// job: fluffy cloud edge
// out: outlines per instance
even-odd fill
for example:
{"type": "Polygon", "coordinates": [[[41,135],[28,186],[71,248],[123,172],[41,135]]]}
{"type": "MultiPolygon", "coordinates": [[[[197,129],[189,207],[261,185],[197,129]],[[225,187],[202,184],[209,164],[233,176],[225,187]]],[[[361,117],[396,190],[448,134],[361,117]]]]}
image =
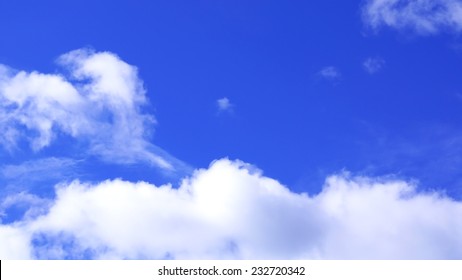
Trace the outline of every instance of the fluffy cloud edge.
{"type": "Polygon", "coordinates": [[[403,181],[351,176],[347,174],[337,174],[327,178],[323,189],[319,194],[313,195],[294,193],[274,179],[266,177],[256,168],[243,162],[221,159],[212,163],[208,169],[197,170],[177,188],[167,185],[157,186],[144,182],[135,183],[118,180],[106,181],[96,184],[83,183],[78,181],[56,186],[56,196],[47,213],[0,227],[0,258],[33,258],[160,259],[169,258],[184,259],[462,259],[462,213],[462,202],[453,200],[438,193],[419,193],[414,184],[403,181]]]}

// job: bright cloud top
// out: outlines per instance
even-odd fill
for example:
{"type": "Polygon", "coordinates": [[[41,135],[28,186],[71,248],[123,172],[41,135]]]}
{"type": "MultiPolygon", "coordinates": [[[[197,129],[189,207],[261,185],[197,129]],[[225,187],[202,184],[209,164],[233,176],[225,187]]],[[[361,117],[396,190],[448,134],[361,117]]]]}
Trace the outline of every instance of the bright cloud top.
{"type": "Polygon", "coordinates": [[[168,170],[174,168],[167,160],[151,150],[156,148],[145,139],[155,121],[153,116],[142,113],[140,107],[146,103],[145,91],[137,73],[137,69],[121,60],[114,54],[107,52],[96,53],[86,49],[79,49],[63,55],[57,61],[71,73],[69,78],[59,74],[45,74],[37,72],[16,71],[0,64],[0,130],[4,133],[0,134],[0,144],[13,151],[23,139],[30,142],[31,147],[35,152],[49,146],[61,133],[70,136],[89,145],[89,152],[111,162],[126,163],[145,161],[168,170]]]}
{"type": "Polygon", "coordinates": [[[459,0],[368,0],[363,9],[363,18],[366,24],[375,29],[384,26],[388,26],[397,29],[411,30],[421,34],[432,34],[444,30],[451,30],[457,32],[462,31],[462,2],[459,0]]]}
{"type": "Polygon", "coordinates": [[[165,185],[158,187],[144,182],[134,183],[119,180],[107,181],[94,185],[78,182],[56,186],[57,195],[46,214],[24,219],[13,224],[0,226],[0,258],[133,258],[220,259],[224,258],[253,259],[273,259],[323,258],[330,259],[462,259],[462,203],[435,193],[417,193],[414,185],[403,181],[383,180],[349,176],[345,174],[328,177],[321,193],[314,196],[294,193],[277,181],[264,176],[255,168],[242,162],[223,159],[215,162],[207,169],[197,170],[193,176],[183,181],[178,189],[165,185]]]}

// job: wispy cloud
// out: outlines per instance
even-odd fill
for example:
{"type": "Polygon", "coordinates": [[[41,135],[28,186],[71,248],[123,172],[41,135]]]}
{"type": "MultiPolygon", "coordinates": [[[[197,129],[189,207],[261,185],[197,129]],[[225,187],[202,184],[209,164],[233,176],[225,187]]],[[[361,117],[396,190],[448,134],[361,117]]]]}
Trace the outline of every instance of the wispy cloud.
{"type": "Polygon", "coordinates": [[[45,214],[50,204],[48,204],[51,200],[39,197],[39,196],[31,194],[27,192],[20,192],[8,196],[0,202],[0,223],[7,224],[13,221],[22,220],[28,220],[33,219],[41,215],[45,214]]]}
{"type": "Polygon", "coordinates": [[[218,111],[221,112],[231,112],[233,107],[233,105],[227,97],[222,97],[224,98],[219,99],[215,102],[217,102],[218,111]]]}
{"type": "Polygon", "coordinates": [[[78,141],[87,145],[87,152],[113,163],[147,162],[167,170],[175,169],[172,156],[164,157],[153,151],[161,149],[148,142],[148,137],[155,122],[153,115],[143,113],[142,106],[147,102],[142,82],[139,78],[136,67],[128,64],[111,52],[96,52],[86,49],[79,49],[60,56],[58,61],[71,76],[67,77],[63,74],[45,74],[37,72],[18,71],[0,65],[0,131],[0,142],[5,148],[14,151],[21,139],[30,141],[31,148],[35,151],[41,150],[52,144],[62,134],[70,136],[78,141]]]}
{"type": "Polygon", "coordinates": [[[393,172],[398,172],[403,176],[413,177],[418,179],[424,185],[430,187],[442,188],[452,197],[462,199],[462,180],[461,182],[462,171],[457,167],[462,164],[462,133],[458,127],[454,127],[444,123],[423,123],[414,127],[408,127],[406,136],[394,133],[384,128],[371,123],[363,122],[363,127],[362,131],[366,133],[363,139],[370,139],[360,144],[362,151],[358,157],[361,162],[368,162],[369,166],[363,171],[369,174],[381,174],[393,172]]]}
{"type": "Polygon", "coordinates": [[[318,73],[319,76],[325,79],[333,81],[339,80],[341,77],[342,76],[340,72],[336,67],[332,66],[327,66],[320,70],[318,73]]]}
{"type": "Polygon", "coordinates": [[[377,29],[383,26],[387,26],[401,30],[409,30],[421,34],[434,34],[446,30],[459,33],[462,29],[462,2],[459,0],[368,0],[363,7],[362,12],[364,22],[373,29],[377,29]]]}
{"type": "Polygon", "coordinates": [[[155,259],[169,257],[181,259],[220,259],[224,258],[261,259],[313,259],[462,259],[462,202],[455,201],[437,193],[419,193],[414,184],[405,181],[360,177],[353,177],[347,174],[340,174],[328,177],[322,192],[312,196],[292,192],[276,180],[264,176],[256,168],[238,161],[225,160],[217,160],[207,169],[197,170],[193,176],[184,180],[179,188],[175,189],[168,185],[158,187],[147,183],[133,183],[117,180],[93,184],[75,182],[58,186],[55,200],[47,212],[42,216],[13,224],[0,226],[0,258],[77,258],[85,256],[95,258],[142,258],[155,259]]]}
{"type": "Polygon", "coordinates": [[[379,57],[369,57],[363,62],[363,66],[364,70],[370,74],[374,74],[378,72],[382,69],[385,64],[385,60],[379,57]]]}
{"type": "Polygon", "coordinates": [[[0,185],[3,185],[0,189],[0,196],[19,192],[30,191],[34,193],[41,192],[53,193],[53,185],[59,182],[67,180],[72,180],[80,175],[80,166],[81,160],[66,158],[46,157],[48,158],[43,158],[25,161],[18,164],[10,164],[0,165],[0,185]]]}
{"type": "Polygon", "coordinates": [[[32,177],[55,176],[60,177],[70,168],[77,164],[77,160],[66,158],[59,158],[52,157],[36,160],[32,160],[24,162],[20,164],[14,165],[6,165],[0,166],[0,177],[4,177],[4,178],[9,180],[27,177],[32,177]]]}

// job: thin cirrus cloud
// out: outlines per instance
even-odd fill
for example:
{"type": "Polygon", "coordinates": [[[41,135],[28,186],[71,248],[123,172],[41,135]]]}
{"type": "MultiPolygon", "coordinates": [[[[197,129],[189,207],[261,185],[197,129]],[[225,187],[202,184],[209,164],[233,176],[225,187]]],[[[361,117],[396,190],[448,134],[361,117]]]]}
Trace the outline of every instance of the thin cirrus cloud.
{"type": "Polygon", "coordinates": [[[336,67],[332,66],[327,66],[320,70],[318,73],[319,76],[327,80],[334,81],[339,80],[341,77],[342,76],[340,72],[336,67]]]}
{"type": "Polygon", "coordinates": [[[462,29],[462,2],[459,0],[367,0],[363,7],[362,12],[364,22],[371,28],[376,29],[385,26],[400,30],[410,30],[422,35],[433,34],[443,31],[460,32],[462,29]]]}
{"type": "Polygon", "coordinates": [[[78,163],[78,161],[72,159],[66,158],[59,158],[52,157],[39,160],[34,160],[26,161],[20,164],[14,165],[4,165],[0,167],[0,178],[4,178],[8,180],[11,180],[23,178],[51,176],[52,177],[60,177],[62,174],[56,174],[50,173],[50,169],[51,171],[57,170],[61,173],[67,173],[62,171],[67,169],[70,173],[70,169],[78,163]]]}
{"type": "Polygon", "coordinates": [[[382,69],[385,64],[385,60],[379,57],[370,57],[365,60],[364,59],[363,66],[364,70],[370,74],[374,74],[378,72],[382,69]]]}
{"type": "Polygon", "coordinates": [[[462,259],[462,203],[436,193],[418,193],[414,184],[405,181],[360,177],[353,177],[347,174],[334,175],[327,178],[322,192],[316,195],[294,193],[276,180],[264,176],[256,168],[242,162],[224,159],[213,162],[208,169],[197,170],[191,177],[185,179],[178,189],[169,185],[157,186],[142,182],[135,183],[115,180],[92,184],[77,181],[56,186],[56,197],[44,214],[10,224],[0,226],[0,258],[32,258],[161,259],[166,258],[185,259],[462,259]]]}
{"type": "Polygon", "coordinates": [[[0,64],[0,116],[2,120],[0,124],[0,145],[13,152],[23,140],[29,141],[32,150],[38,151],[50,146],[62,133],[87,144],[87,152],[109,162],[118,163],[148,162],[165,170],[175,170],[174,161],[178,161],[161,150],[162,156],[157,152],[161,149],[150,143],[147,139],[156,121],[152,115],[142,113],[141,107],[146,104],[145,91],[137,73],[137,68],[124,62],[114,54],[109,52],[96,52],[86,49],[79,49],[60,56],[58,62],[69,74],[69,78],[62,74],[47,74],[36,72],[17,71],[0,64]]]}
{"type": "Polygon", "coordinates": [[[53,189],[52,188],[53,184],[59,182],[67,180],[72,180],[82,174],[80,165],[83,161],[70,158],[64,158],[48,157],[46,158],[27,160],[17,164],[6,164],[0,165],[0,184],[3,188],[0,188],[0,197],[1,197],[7,194],[15,193],[30,192],[36,193],[45,192],[52,193],[53,189]]]}

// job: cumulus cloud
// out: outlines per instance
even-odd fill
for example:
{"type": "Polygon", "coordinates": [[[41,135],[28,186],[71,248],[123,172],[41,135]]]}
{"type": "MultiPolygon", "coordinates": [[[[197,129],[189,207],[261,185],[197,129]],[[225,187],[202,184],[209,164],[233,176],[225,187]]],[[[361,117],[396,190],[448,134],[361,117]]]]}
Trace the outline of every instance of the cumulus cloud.
{"type": "Polygon", "coordinates": [[[229,99],[226,97],[222,98],[217,100],[217,105],[219,112],[229,112],[231,111],[233,106],[229,99]]]}
{"type": "Polygon", "coordinates": [[[421,34],[434,34],[444,30],[448,30],[459,33],[462,29],[462,2],[459,0],[367,0],[363,8],[363,19],[366,24],[372,28],[377,29],[383,26],[387,26],[401,30],[409,30],[421,34]]]}
{"type": "Polygon", "coordinates": [[[462,203],[436,193],[418,193],[413,183],[374,178],[355,177],[345,174],[330,176],[319,194],[313,195],[294,193],[277,181],[264,176],[254,167],[241,162],[224,159],[216,161],[207,169],[198,170],[176,189],[169,185],[157,186],[142,182],[134,183],[118,180],[107,181],[97,184],[92,184],[75,181],[70,184],[61,184],[56,187],[56,197],[46,214],[5,225],[0,226],[0,258],[112,258],[159,259],[164,258],[187,259],[313,259],[462,259],[462,203]]]}
{"type": "Polygon", "coordinates": [[[374,74],[381,70],[382,68],[385,64],[385,60],[379,57],[369,57],[363,62],[363,66],[364,70],[370,74],[374,74]]]}
{"type": "Polygon", "coordinates": [[[2,259],[8,258],[9,259],[28,259],[31,257],[30,236],[23,230],[19,228],[7,225],[0,225],[0,255],[2,259]]]}
{"type": "MultiPolygon", "coordinates": [[[[419,193],[413,183],[373,178],[355,177],[345,174],[329,176],[320,194],[302,194],[293,192],[276,180],[264,176],[257,168],[239,161],[223,159],[212,163],[209,168],[197,170],[176,188],[169,184],[158,186],[144,182],[109,180],[97,183],[74,181],[57,184],[54,196],[40,197],[25,191],[9,194],[0,201],[0,259],[50,258],[141,259],[367,259],[462,259],[462,203],[436,193],[419,193]]],[[[147,102],[144,88],[135,68],[111,53],[81,49],[63,55],[57,60],[66,70],[65,74],[49,74],[19,71],[0,65],[0,144],[12,151],[28,142],[33,151],[43,150],[64,136],[87,148],[88,153],[110,162],[125,163],[144,161],[170,170],[183,164],[147,140],[155,118],[142,112],[142,106],[147,102]]],[[[53,174],[46,169],[60,170],[54,179],[62,181],[62,170],[72,169],[77,160],[52,157],[0,166],[0,178],[10,182],[26,177],[42,177],[41,173],[53,174]]],[[[321,69],[319,75],[328,80],[337,80],[342,76],[334,66],[321,69]]],[[[233,106],[227,97],[217,100],[219,110],[230,110],[233,106]]]]}
{"type": "Polygon", "coordinates": [[[341,78],[341,74],[339,70],[336,67],[332,66],[327,66],[329,67],[325,67],[318,72],[318,75],[325,79],[335,81],[333,80],[337,80],[341,78]]]}
{"type": "Polygon", "coordinates": [[[141,107],[147,103],[142,81],[138,77],[137,68],[123,61],[111,52],[96,52],[86,49],[80,49],[62,55],[57,62],[64,67],[66,74],[47,74],[36,72],[17,71],[0,64],[0,131],[0,144],[13,151],[21,141],[28,141],[35,152],[49,146],[59,135],[67,135],[87,144],[89,153],[111,162],[122,163],[130,163],[144,161],[168,170],[174,169],[169,159],[159,155],[153,150],[160,150],[146,140],[155,122],[154,116],[142,112],[141,107]]]}

